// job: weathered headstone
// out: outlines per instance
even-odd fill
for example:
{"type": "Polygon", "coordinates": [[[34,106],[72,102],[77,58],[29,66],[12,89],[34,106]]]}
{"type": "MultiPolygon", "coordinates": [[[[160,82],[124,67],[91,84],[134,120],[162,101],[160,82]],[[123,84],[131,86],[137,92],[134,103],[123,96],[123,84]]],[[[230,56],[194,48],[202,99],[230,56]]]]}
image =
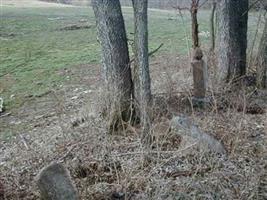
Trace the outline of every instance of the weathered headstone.
{"type": "Polygon", "coordinates": [[[180,116],[175,116],[177,117],[173,117],[170,123],[171,129],[179,134],[189,136],[197,140],[202,147],[207,148],[211,151],[221,154],[226,154],[226,151],[222,143],[214,137],[202,131],[191,121],[186,117],[180,116]]]}
{"type": "Polygon", "coordinates": [[[203,54],[201,49],[200,48],[196,48],[193,52],[193,58],[191,62],[191,65],[193,69],[193,73],[194,89],[194,94],[193,103],[194,105],[201,104],[205,104],[206,100],[205,98],[206,92],[207,72],[206,65],[203,59],[203,54]]]}
{"type": "Polygon", "coordinates": [[[48,166],[42,169],[40,173],[37,177],[37,183],[38,187],[40,190],[41,194],[41,198],[44,200],[78,200],[78,193],[76,189],[72,183],[69,173],[64,167],[62,164],[54,162],[48,166]]]}

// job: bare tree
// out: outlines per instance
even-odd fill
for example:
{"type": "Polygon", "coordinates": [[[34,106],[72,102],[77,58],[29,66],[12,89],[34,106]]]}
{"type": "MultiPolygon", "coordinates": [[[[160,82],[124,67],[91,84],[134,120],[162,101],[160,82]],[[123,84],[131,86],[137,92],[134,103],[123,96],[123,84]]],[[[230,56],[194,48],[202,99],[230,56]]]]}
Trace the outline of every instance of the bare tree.
{"type": "Polygon", "coordinates": [[[211,40],[211,44],[210,51],[213,52],[215,48],[215,18],[216,4],[217,6],[216,0],[212,0],[211,5],[212,3],[212,8],[210,18],[210,28],[211,40]]]}
{"type": "Polygon", "coordinates": [[[191,4],[191,10],[190,8],[191,13],[192,25],[191,23],[192,27],[192,37],[193,49],[197,49],[195,48],[199,47],[199,39],[198,32],[199,34],[198,25],[198,20],[197,15],[199,7],[199,0],[190,0],[192,1],[191,4]]]}
{"type": "Polygon", "coordinates": [[[234,78],[244,75],[246,72],[246,60],[247,38],[248,9],[248,0],[218,0],[218,34],[217,32],[218,40],[218,46],[217,50],[218,62],[218,76],[219,80],[228,81],[234,78]]]}
{"type": "Polygon", "coordinates": [[[108,98],[110,101],[108,104],[108,108],[107,112],[110,113],[109,119],[109,123],[110,127],[117,128],[121,119],[124,121],[128,121],[131,116],[131,103],[133,91],[133,85],[132,81],[127,40],[125,28],[124,21],[119,0],[92,0],[92,5],[95,15],[97,24],[99,40],[102,48],[102,69],[103,77],[108,93],[108,98]]]}
{"type": "Polygon", "coordinates": [[[132,0],[134,12],[134,27],[135,31],[134,36],[134,51],[135,57],[134,78],[135,96],[139,109],[140,117],[143,129],[142,139],[145,143],[149,143],[150,138],[149,134],[150,128],[150,107],[152,99],[151,90],[151,83],[149,69],[149,63],[148,40],[148,18],[147,14],[148,2],[147,0],[139,1],[141,0],[132,0]]]}
{"type": "Polygon", "coordinates": [[[262,88],[266,88],[267,86],[267,19],[265,19],[265,25],[263,33],[260,44],[258,55],[258,60],[257,77],[257,82],[258,86],[262,88]]]}

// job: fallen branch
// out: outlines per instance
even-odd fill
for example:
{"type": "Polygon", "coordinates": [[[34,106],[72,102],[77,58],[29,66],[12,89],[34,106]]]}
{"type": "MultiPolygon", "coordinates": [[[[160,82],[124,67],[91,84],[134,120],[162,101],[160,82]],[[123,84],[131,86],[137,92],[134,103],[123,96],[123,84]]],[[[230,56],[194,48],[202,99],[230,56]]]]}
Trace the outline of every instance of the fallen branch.
{"type": "Polygon", "coordinates": [[[9,113],[0,114],[0,117],[5,117],[11,115],[10,111],[9,113]]]}
{"type": "MultiPolygon", "coordinates": [[[[163,43],[162,43],[158,46],[160,47],[158,47],[154,50],[150,52],[149,53],[148,55],[149,57],[156,53],[158,50],[159,52],[159,49],[165,44],[163,43]]],[[[134,58],[130,60],[130,63],[134,62],[135,58],[134,58]]]]}
{"type": "Polygon", "coordinates": [[[195,175],[199,175],[203,176],[206,173],[212,170],[211,169],[210,167],[206,167],[204,168],[197,169],[187,170],[182,171],[168,172],[166,173],[165,176],[173,178],[182,177],[180,176],[189,177],[195,175]]]}
{"type": "Polygon", "coordinates": [[[85,29],[89,29],[94,27],[94,25],[86,24],[70,24],[72,25],[68,25],[59,29],[61,31],[69,31],[76,30],[85,29]]]}
{"type": "Polygon", "coordinates": [[[165,43],[161,43],[158,48],[157,48],[154,50],[148,53],[150,54],[147,55],[151,56],[157,52],[164,44],[165,43]]]}
{"type": "Polygon", "coordinates": [[[26,141],[26,140],[23,135],[19,134],[19,136],[23,144],[28,151],[30,149],[26,141]]]}
{"type": "MultiPolygon", "coordinates": [[[[197,143],[193,143],[193,144],[186,147],[182,149],[175,151],[149,151],[150,154],[168,154],[175,155],[187,150],[197,145],[197,143]]],[[[136,152],[130,152],[117,154],[113,155],[117,157],[119,156],[123,156],[134,155],[144,154],[146,152],[142,151],[138,151],[136,152]]]]}

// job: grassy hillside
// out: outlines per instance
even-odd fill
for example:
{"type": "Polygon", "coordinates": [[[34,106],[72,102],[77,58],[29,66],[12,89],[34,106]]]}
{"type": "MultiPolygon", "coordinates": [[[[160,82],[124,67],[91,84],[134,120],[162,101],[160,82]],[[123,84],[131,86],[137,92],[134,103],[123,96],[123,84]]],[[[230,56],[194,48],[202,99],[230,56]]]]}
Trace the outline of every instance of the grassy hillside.
{"type": "MultiPolygon", "coordinates": [[[[88,63],[93,64],[99,63],[100,59],[100,52],[99,45],[96,39],[96,30],[93,12],[91,8],[57,6],[57,4],[53,7],[42,6],[48,4],[42,3],[40,7],[14,7],[6,1],[4,5],[1,9],[0,39],[1,43],[0,56],[0,91],[5,100],[8,109],[19,105],[24,101],[25,97],[42,95],[52,88],[56,88],[64,82],[65,77],[57,75],[58,70],[64,68],[70,68],[75,65],[88,63]],[[90,29],[68,30],[62,30],[60,29],[74,25],[89,25],[90,29]]],[[[151,50],[156,48],[162,43],[164,43],[164,47],[160,49],[159,54],[169,54],[186,55],[188,50],[187,34],[190,38],[190,26],[189,15],[184,16],[183,20],[173,11],[149,10],[149,47],[151,50]]],[[[131,8],[123,8],[125,20],[127,25],[128,37],[132,39],[133,23],[133,14],[131,8]]],[[[208,27],[209,11],[204,11],[200,13],[200,27],[201,31],[208,31],[208,27]]],[[[203,44],[207,44],[209,38],[202,35],[201,40],[203,44]]]]}

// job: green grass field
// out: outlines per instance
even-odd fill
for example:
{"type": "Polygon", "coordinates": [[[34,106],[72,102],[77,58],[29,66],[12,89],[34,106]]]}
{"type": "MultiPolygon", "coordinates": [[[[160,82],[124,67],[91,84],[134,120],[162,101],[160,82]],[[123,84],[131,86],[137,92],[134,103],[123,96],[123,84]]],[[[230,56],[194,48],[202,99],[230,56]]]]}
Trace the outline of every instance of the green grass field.
{"type": "MultiPolygon", "coordinates": [[[[70,68],[76,65],[88,63],[90,64],[99,63],[100,59],[100,48],[96,38],[96,30],[93,12],[91,8],[73,7],[38,7],[34,8],[24,7],[20,7],[2,6],[0,30],[0,40],[1,44],[0,57],[0,96],[4,98],[7,109],[19,106],[27,96],[38,96],[59,85],[64,83],[64,77],[58,75],[57,71],[63,68],[70,68]],[[81,23],[81,20],[86,21],[94,26],[89,29],[84,29],[68,31],[60,31],[59,29],[67,25],[81,23]]],[[[173,11],[149,10],[149,47],[151,50],[157,48],[161,43],[165,43],[158,53],[167,54],[186,54],[188,51],[187,33],[190,38],[190,20],[189,15],[184,16],[184,20],[173,11]]],[[[133,37],[131,33],[133,30],[133,14],[131,8],[123,8],[126,26],[129,39],[133,37]]],[[[208,31],[209,11],[204,11],[199,14],[200,27],[200,31],[208,31]]],[[[201,42],[207,45],[209,38],[201,37],[201,42]]]]}

